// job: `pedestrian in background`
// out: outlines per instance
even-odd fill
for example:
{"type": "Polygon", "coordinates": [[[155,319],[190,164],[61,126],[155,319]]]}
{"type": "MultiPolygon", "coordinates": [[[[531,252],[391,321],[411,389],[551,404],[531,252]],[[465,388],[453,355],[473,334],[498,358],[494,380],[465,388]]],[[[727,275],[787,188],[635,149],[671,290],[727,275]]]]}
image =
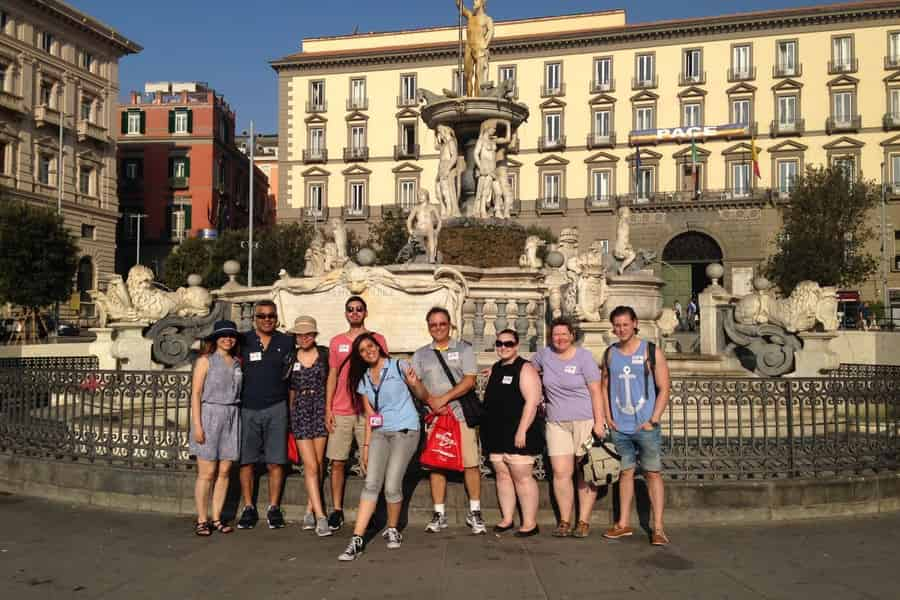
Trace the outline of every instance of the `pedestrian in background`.
{"type": "Polygon", "coordinates": [[[232,462],[239,459],[240,441],[239,403],[242,385],[242,372],[239,360],[238,331],[233,321],[221,320],[214,323],[212,334],[206,340],[201,354],[196,360],[192,377],[190,451],[197,458],[197,476],[195,486],[195,499],[197,514],[195,533],[200,536],[209,536],[214,530],[230,534],[234,529],[222,520],[222,512],[228,488],[232,462]],[[212,493],[212,522],[208,519],[211,489],[212,493]]]}

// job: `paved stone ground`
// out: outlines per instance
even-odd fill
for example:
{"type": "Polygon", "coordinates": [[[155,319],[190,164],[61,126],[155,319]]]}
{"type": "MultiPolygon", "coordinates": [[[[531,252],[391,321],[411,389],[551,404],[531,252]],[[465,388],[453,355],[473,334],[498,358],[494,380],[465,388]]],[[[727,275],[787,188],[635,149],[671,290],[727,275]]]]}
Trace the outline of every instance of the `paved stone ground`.
{"type": "Polygon", "coordinates": [[[407,531],[403,549],[388,552],[378,536],[361,559],[349,564],[335,561],[347,540],[346,534],[319,540],[293,523],[285,530],[273,531],[263,528],[204,539],[192,536],[190,519],[85,508],[0,494],[0,598],[14,600],[57,598],[198,599],[296,599],[413,598],[420,600],[652,598],[743,599],[897,599],[900,580],[897,557],[900,514],[851,519],[750,526],[671,527],[672,546],[663,550],[649,546],[645,537],[611,543],[596,535],[586,540],[556,539],[545,534],[524,541],[508,536],[473,536],[459,528],[437,536],[423,533],[418,526],[407,531]]]}

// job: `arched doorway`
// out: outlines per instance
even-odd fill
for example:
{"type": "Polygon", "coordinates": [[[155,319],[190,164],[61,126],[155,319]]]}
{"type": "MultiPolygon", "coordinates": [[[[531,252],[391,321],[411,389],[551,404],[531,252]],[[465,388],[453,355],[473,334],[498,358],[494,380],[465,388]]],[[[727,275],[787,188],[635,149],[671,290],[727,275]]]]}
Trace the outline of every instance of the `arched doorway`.
{"type": "Polygon", "coordinates": [[[698,294],[709,284],[704,270],[709,264],[723,261],[723,253],[718,243],[709,235],[695,231],[690,231],[678,235],[669,241],[663,251],[663,275],[666,285],[663,289],[665,306],[671,307],[676,299],[680,300],[685,309],[688,302],[693,295],[698,294]]]}
{"type": "Polygon", "coordinates": [[[88,318],[93,316],[93,301],[90,295],[90,291],[95,289],[94,278],[95,280],[94,267],[91,257],[87,256],[83,256],[78,263],[76,279],[76,289],[79,295],[80,318],[88,318]]]}

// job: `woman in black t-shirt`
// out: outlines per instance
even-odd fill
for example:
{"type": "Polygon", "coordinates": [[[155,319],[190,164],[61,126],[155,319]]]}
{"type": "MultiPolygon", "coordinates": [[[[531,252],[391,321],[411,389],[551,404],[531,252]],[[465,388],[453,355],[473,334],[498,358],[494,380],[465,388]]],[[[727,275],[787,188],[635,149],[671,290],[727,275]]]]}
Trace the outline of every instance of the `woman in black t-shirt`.
{"type": "Polygon", "coordinates": [[[519,339],[515,330],[505,329],[498,334],[495,346],[499,360],[492,367],[484,398],[485,413],[480,428],[483,450],[491,462],[496,474],[496,487],[503,520],[493,528],[497,534],[512,529],[517,499],[522,508],[522,523],[515,535],[521,537],[536,535],[539,531],[536,521],[539,493],[537,485],[532,473],[535,460],[544,450],[543,421],[536,415],[542,395],[540,376],[530,363],[518,355],[519,339]]]}

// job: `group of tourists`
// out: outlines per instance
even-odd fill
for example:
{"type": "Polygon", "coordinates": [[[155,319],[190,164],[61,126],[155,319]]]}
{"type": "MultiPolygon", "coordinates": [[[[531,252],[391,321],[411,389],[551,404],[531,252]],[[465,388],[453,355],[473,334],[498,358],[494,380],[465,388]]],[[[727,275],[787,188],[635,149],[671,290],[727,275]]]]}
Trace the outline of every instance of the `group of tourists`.
{"type": "MultiPolygon", "coordinates": [[[[385,337],[366,328],[367,307],[363,297],[351,296],[344,305],[348,330],[335,336],[327,346],[317,344],[317,320],[302,315],[285,334],[277,331],[277,306],[266,299],[255,304],[253,330],[240,334],[232,321],[217,321],[194,368],[191,403],[190,453],[197,458],[195,534],[202,536],[235,531],[222,515],[233,462],[239,462],[242,507],[236,528],[252,529],[260,519],[254,500],[255,467],[262,462],[268,469],[267,525],[274,530],[286,526],[280,505],[290,445],[295,444],[304,473],[307,504],[301,527],[325,538],[344,526],[344,492],[347,464],[355,441],[365,482],[360,494],[352,536],[339,561],[355,560],[364,550],[366,533],[382,493],[386,503],[387,525],[382,534],[389,550],[399,548],[404,479],[432,422],[443,417],[458,427],[458,449],[469,504],[465,523],[475,535],[488,532],[481,511],[481,455],[488,459],[494,471],[501,518],[491,530],[526,538],[540,533],[537,521],[539,490],[532,471],[538,455],[549,455],[559,519],[552,536],[587,538],[597,489],[577,468],[598,440],[610,439],[621,462],[619,520],[602,535],[614,539],[633,535],[629,522],[636,468],[641,465],[652,503],[652,544],[668,544],[663,525],[663,484],[660,474],[661,418],[668,402],[669,374],[662,351],[638,337],[638,320],[632,308],[620,305],[609,317],[618,342],[608,349],[600,366],[589,351],[575,345],[576,333],[572,323],[560,318],[551,323],[549,344],[527,360],[520,355],[519,334],[510,328],[497,333],[495,344],[498,359],[484,374],[487,378],[477,424],[471,423],[471,405],[479,369],[472,346],[451,336],[454,326],[446,308],[430,309],[425,318],[432,342],[417,350],[408,361],[392,358],[385,337]],[[326,515],[323,487],[325,457],[330,463],[331,513],[326,515]],[[517,506],[522,510],[519,525],[514,524],[517,506]]],[[[434,512],[425,530],[437,534],[448,527],[445,504],[448,471],[431,466],[429,476],[434,512]]]]}

